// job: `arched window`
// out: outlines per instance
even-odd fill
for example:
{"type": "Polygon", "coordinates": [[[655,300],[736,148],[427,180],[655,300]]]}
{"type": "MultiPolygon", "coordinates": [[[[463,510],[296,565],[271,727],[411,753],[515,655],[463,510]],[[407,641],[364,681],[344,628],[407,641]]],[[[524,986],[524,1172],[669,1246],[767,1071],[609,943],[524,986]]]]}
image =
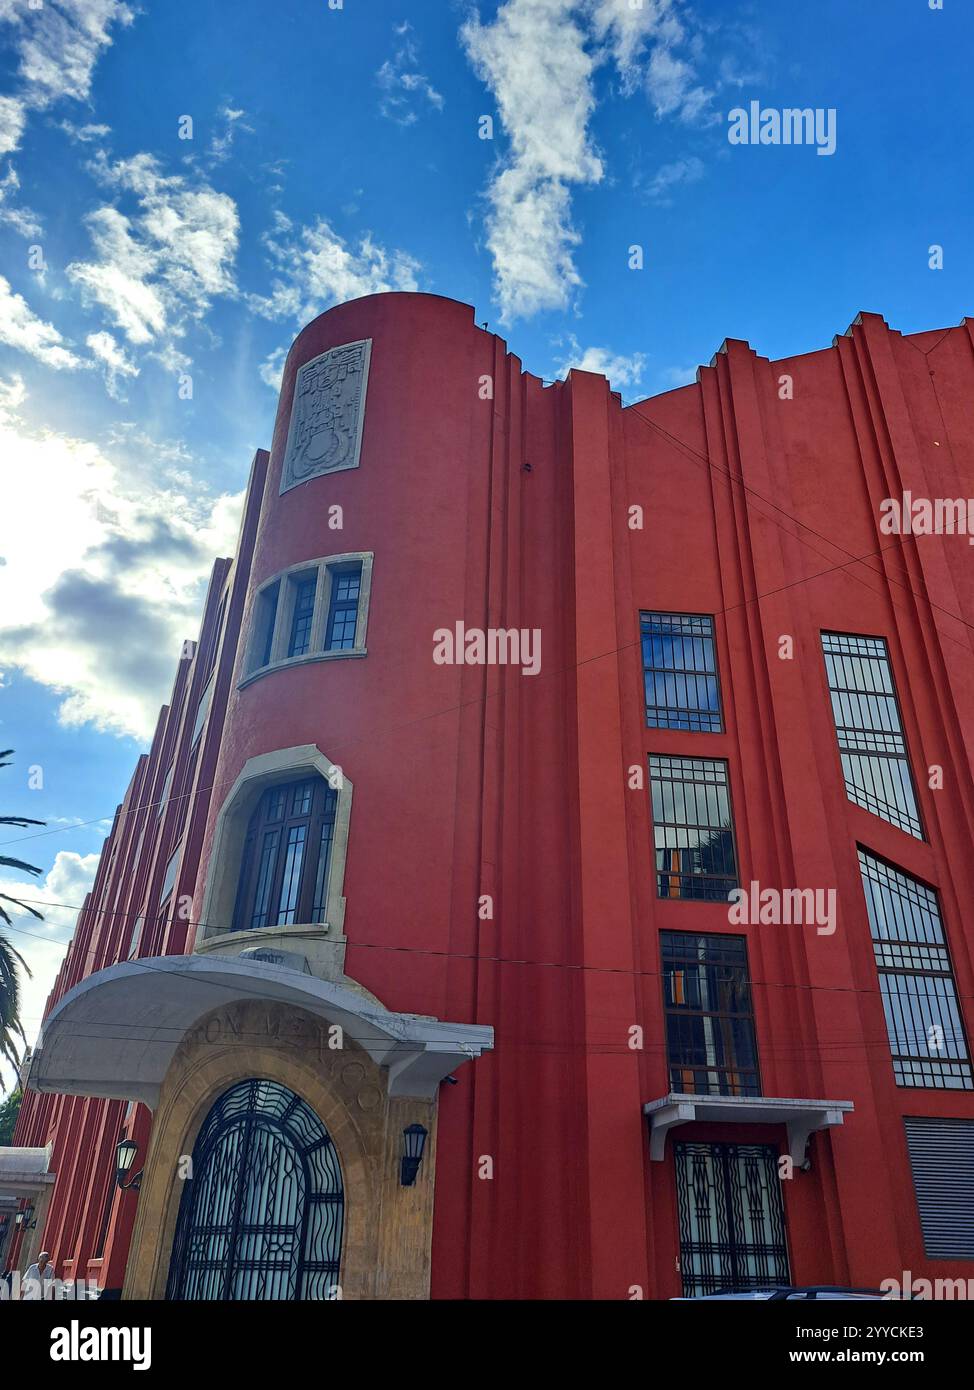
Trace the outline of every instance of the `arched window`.
{"type": "Polygon", "coordinates": [[[251,818],[245,839],[233,923],[234,930],[253,930],[265,927],[327,922],[328,871],[335,826],[337,794],[322,777],[312,775],[300,781],[272,787],[263,793],[251,818]]]}
{"type": "Polygon", "coordinates": [[[344,1213],[342,1178],[337,1153],[321,1121],[304,1101],[279,1083],[254,1079],[238,1083],[218,1099],[201,1127],[192,1155],[192,1174],[183,1189],[166,1297],[171,1300],[327,1300],[337,1288],[344,1213]]]}

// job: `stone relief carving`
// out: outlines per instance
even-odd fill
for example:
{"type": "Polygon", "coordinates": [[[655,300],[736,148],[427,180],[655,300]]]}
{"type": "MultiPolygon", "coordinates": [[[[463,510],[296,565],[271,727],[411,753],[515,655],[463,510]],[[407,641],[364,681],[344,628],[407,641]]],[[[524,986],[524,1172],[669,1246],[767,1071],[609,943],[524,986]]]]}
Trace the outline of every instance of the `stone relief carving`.
{"type": "Polygon", "coordinates": [[[297,374],[280,485],[281,493],[318,475],[358,467],[371,346],[371,338],[332,348],[301,367],[297,374]]]}

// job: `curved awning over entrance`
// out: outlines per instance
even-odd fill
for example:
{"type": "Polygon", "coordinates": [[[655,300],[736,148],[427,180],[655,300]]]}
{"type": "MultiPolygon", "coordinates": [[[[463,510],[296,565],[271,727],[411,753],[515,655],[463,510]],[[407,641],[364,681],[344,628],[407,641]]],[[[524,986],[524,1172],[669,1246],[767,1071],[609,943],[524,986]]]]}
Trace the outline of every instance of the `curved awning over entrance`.
{"type": "Polygon", "coordinates": [[[235,957],[196,954],[126,961],[87,977],[66,994],[47,1019],[32,1060],[27,1084],[36,1091],[135,1100],[154,1108],[173,1054],[187,1031],[212,1010],[240,999],[257,999],[293,1005],[342,1028],[345,1035],[361,1045],[376,1064],[387,1068],[389,1094],[431,1099],[441,1081],[462,1064],[494,1046],[491,1027],[450,1023],[381,1009],[348,987],[285,968],[235,957]]]}

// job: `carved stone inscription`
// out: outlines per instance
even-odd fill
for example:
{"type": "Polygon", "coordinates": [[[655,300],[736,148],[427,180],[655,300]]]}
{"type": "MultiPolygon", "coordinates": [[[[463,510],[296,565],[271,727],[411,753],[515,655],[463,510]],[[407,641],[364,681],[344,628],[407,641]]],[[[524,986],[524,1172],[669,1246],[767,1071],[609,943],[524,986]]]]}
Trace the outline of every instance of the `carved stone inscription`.
{"type": "Polygon", "coordinates": [[[358,467],[371,346],[371,338],[332,348],[301,367],[297,374],[280,487],[281,493],[318,475],[358,467]]]}
{"type": "Polygon", "coordinates": [[[322,1063],[329,1060],[334,1051],[328,1024],[320,1022],[303,1013],[294,1013],[271,1006],[266,1008],[252,1007],[243,1014],[231,1007],[212,1014],[190,1032],[187,1040],[193,1044],[225,1045],[239,1042],[268,1046],[292,1047],[322,1063]]]}

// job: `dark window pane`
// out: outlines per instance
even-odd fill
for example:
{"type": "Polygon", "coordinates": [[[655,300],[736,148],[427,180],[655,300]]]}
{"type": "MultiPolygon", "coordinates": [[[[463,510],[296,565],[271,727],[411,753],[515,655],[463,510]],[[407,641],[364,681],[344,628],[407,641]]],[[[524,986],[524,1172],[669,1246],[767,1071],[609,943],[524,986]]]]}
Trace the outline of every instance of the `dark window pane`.
{"type": "Polygon", "coordinates": [[[921,840],[923,834],[885,639],[826,632],[821,637],[847,796],[852,802],[921,840]]]}
{"type": "Polygon", "coordinates": [[[859,860],[897,1085],[938,1089],[974,1089],[969,1055],[936,892],[921,882],[860,847],[859,860]]]}
{"type": "Polygon", "coordinates": [[[733,833],[727,781],[727,765],[724,760],[650,755],[649,764],[654,828],[657,889],[660,898],[726,900],[728,893],[738,885],[733,833]]]}
{"type": "Polygon", "coordinates": [[[241,866],[234,920],[234,929],[258,929],[275,925],[288,926],[304,921],[326,922],[329,855],[334,832],[338,796],[320,776],[270,788],[263,793],[250,819],[241,866]]]}
{"type": "Polygon", "coordinates": [[[671,1089],[677,1093],[742,1095],[760,1095],[760,1088],[745,941],[739,937],[665,932],[661,934],[663,990],[671,1089]]]}
{"type": "Polygon", "coordinates": [[[331,576],[331,590],[325,640],[325,650],[354,649],[358,614],[358,607],[361,583],[361,565],[334,571],[331,576]]]}
{"type": "Polygon", "coordinates": [[[312,918],[314,923],[322,923],[326,921],[327,902],[327,881],[331,846],[333,841],[337,800],[337,794],[329,788],[326,793],[326,805],[321,827],[312,918]]]}
{"type": "Polygon", "coordinates": [[[276,582],[259,594],[257,608],[257,657],[255,669],[266,665],[271,661],[273,639],[277,610],[279,590],[279,583],[276,582]]]}
{"type": "Polygon", "coordinates": [[[295,911],[298,901],[301,879],[301,872],[307,828],[302,824],[290,827],[287,837],[277,920],[277,925],[292,925],[295,920],[295,911]]]}
{"type": "Polygon", "coordinates": [[[265,833],[261,847],[254,901],[254,907],[249,926],[254,929],[267,925],[268,905],[276,861],[276,855],[280,831],[272,830],[265,833]]]}
{"type": "Polygon", "coordinates": [[[649,727],[711,732],[720,732],[722,728],[712,617],[651,612],[641,614],[641,632],[646,698],[646,722],[649,727]]]}
{"type": "Polygon", "coordinates": [[[309,650],[317,580],[316,574],[311,574],[294,581],[294,601],[288,650],[288,657],[303,655],[309,650]]]}

